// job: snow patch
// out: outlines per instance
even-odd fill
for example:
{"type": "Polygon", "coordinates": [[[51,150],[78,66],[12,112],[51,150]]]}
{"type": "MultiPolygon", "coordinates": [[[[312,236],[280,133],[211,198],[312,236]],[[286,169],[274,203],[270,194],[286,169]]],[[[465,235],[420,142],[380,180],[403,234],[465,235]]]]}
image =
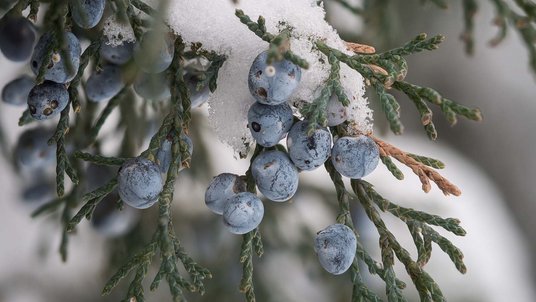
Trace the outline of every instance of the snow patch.
{"type": "MultiPolygon", "coordinates": [[[[256,56],[267,48],[268,44],[253,33],[235,16],[235,9],[241,9],[254,21],[261,15],[266,19],[266,27],[270,33],[276,34],[286,27],[291,27],[291,50],[308,61],[310,65],[309,70],[302,70],[301,83],[289,100],[289,104],[300,104],[313,102],[316,91],[324,84],[329,75],[330,69],[327,57],[315,48],[315,41],[322,41],[343,52],[348,53],[343,41],[338,34],[325,20],[325,12],[322,6],[318,6],[315,0],[240,0],[236,5],[228,0],[176,0],[168,2],[168,14],[164,18],[172,30],[181,35],[186,43],[201,42],[204,48],[228,56],[220,71],[217,91],[209,98],[209,116],[210,124],[222,141],[233,147],[236,152],[245,152],[245,144],[254,142],[247,127],[247,111],[254,100],[249,91],[247,77],[250,66],[256,56]]],[[[362,132],[369,132],[372,127],[372,112],[368,107],[367,101],[364,97],[364,81],[363,76],[341,63],[341,80],[351,102],[350,118],[362,132]]],[[[158,0],[152,0],[153,8],[157,5],[158,0]]],[[[108,31],[116,34],[120,30],[108,31]]]]}

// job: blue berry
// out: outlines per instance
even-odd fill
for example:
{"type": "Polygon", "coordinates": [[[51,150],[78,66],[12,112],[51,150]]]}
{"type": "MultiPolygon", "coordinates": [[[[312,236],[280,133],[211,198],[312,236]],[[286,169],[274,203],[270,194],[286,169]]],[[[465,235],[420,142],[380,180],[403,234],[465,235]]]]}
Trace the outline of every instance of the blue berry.
{"type": "Polygon", "coordinates": [[[49,119],[58,114],[67,106],[69,99],[69,95],[65,85],[49,81],[46,81],[41,84],[33,87],[28,95],[27,103],[31,115],[34,119],[39,120],[49,119]]]}
{"type": "Polygon", "coordinates": [[[128,62],[132,57],[135,43],[126,41],[123,44],[115,46],[110,45],[103,42],[100,49],[100,56],[107,61],[113,64],[122,65],[128,62]]]}
{"type": "MultiPolygon", "coordinates": [[[[65,45],[68,56],[64,57],[59,49],[54,52],[51,60],[46,68],[46,71],[44,76],[45,80],[49,80],[58,83],[66,83],[73,79],[77,72],[80,63],[81,47],[78,38],[70,32],[65,32],[64,37],[65,45]],[[73,70],[68,70],[66,62],[69,58],[73,70]]],[[[32,56],[31,67],[35,75],[38,75],[43,60],[50,44],[55,42],[54,38],[52,33],[48,32],[43,34],[36,45],[32,56]]]]}
{"type": "Polygon", "coordinates": [[[32,202],[43,201],[48,199],[54,197],[55,191],[55,184],[51,181],[45,179],[41,179],[27,187],[22,191],[22,199],[27,202],[32,202]]]}
{"type": "Polygon", "coordinates": [[[356,253],[357,241],[355,234],[350,228],[342,224],[334,224],[317,233],[314,245],[314,249],[317,254],[320,263],[323,268],[330,273],[336,275],[340,275],[349,269],[353,262],[356,253]]]}
{"type": "Polygon", "coordinates": [[[34,79],[27,75],[22,76],[13,80],[4,86],[2,93],[2,98],[4,102],[12,105],[21,106],[27,104],[28,97],[30,90],[34,87],[35,83],[34,79]]]}
{"type": "Polygon", "coordinates": [[[122,210],[118,209],[116,202],[120,199],[116,192],[106,196],[96,207],[91,217],[91,222],[94,229],[101,235],[107,238],[114,238],[122,236],[130,232],[139,220],[139,211],[136,210],[130,207],[124,207],[122,210]]]}
{"type": "Polygon", "coordinates": [[[35,29],[32,23],[23,17],[4,17],[0,22],[0,49],[7,59],[18,62],[25,61],[31,56],[36,37],[35,29]]]}
{"type": "Polygon", "coordinates": [[[277,150],[273,150],[259,154],[252,163],[252,174],[261,193],[267,198],[273,201],[280,202],[288,200],[296,193],[298,186],[298,170],[291,161],[286,153],[277,150]]]}
{"type": "Polygon", "coordinates": [[[359,179],[371,173],[377,166],[380,158],[379,153],[379,149],[375,142],[368,136],[361,135],[357,137],[341,137],[335,142],[331,153],[333,165],[338,172],[344,176],[355,179],[359,179]]]}
{"type": "Polygon", "coordinates": [[[199,81],[198,77],[190,73],[188,73],[183,77],[188,87],[190,94],[191,107],[194,108],[198,107],[205,103],[208,99],[210,95],[210,90],[208,85],[202,85],[198,88],[199,81]]]}
{"type": "Polygon", "coordinates": [[[156,74],[148,73],[141,72],[136,79],[133,85],[135,92],[140,96],[145,99],[158,101],[163,100],[169,98],[171,94],[167,78],[165,72],[156,74]]]}
{"type": "Polygon", "coordinates": [[[246,184],[244,180],[237,175],[228,173],[224,173],[215,177],[210,184],[205,193],[205,202],[208,208],[213,212],[220,215],[223,213],[225,205],[228,199],[229,198],[239,193],[246,191],[246,184]]]}
{"type": "Polygon", "coordinates": [[[327,128],[316,128],[313,133],[309,136],[307,132],[310,124],[306,121],[300,121],[293,126],[290,131],[287,138],[287,145],[290,158],[296,167],[301,170],[313,170],[324,164],[325,161],[329,158],[331,151],[331,135],[327,128]]]}
{"type": "Polygon", "coordinates": [[[86,91],[89,101],[98,102],[107,101],[120,92],[125,85],[122,76],[121,67],[116,65],[111,64],[107,64],[102,67],[102,69],[93,73],[88,79],[86,83],[86,91]]]}
{"type": "Polygon", "coordinates": [[[98,24],[102,17],[104,12],[106,1],[104,0],[70,0],[69,4],[72,18],[75,23],[82,28],[86,28],[86,29],[95,27],[98,24]]]}
{"type": "Polygon", "coordinates": [[[337,94],[333,94],[330,99],[327,108],[327,116],[328,122],[327,126],[331,127],[336,126],[342,123],[348,119],[348,113],[347,108],[349,107],[345,107],[338,99],[336,95],[337,94]]]}
{"type": "MultiPolygon", "coordinates": [[[[168,137],[163,140],[159,149],[157,153],[157,160],[161,173],[167,173],[169,169],[172,159],[172,137],[168,137]]],[[[182,133],[181,138],[184,143],[186,143],[190,157],[193,153],[193,143],[190,137],[182,133]]],[[[178,171],[180,171],[184,168],[181,166],[178,171]]]]}
{"type": "Polygon", "coordinates": [[[255,229],[261,223],[264,213],[264,209],[262,201],[254,194],[247,192],[242,192],[228,198],[225,202],[224,210],[222,215],[223,217],[224,224],[231,233],[236,234],[245,234],[255,229]]]}
{"type": "Polygon", "coordinates": [[[147,31],[142,37],[140,43],[136,45],[134,52],[134,58],[139,67],[144,71],[150,73],[161,73],[169,67],[173,59],[174,51],[174,41],[171,35],[169,34],[156,31],[147,31]]]}
{"type": "Polygon", "coordinates": [[[277,105],[286,102],[298,85],[301,79],[301,68],[288,60],[277,61],[270,65],[266,63],[268,51],[264,51],[256,57],[249,71],[248,82],[250,92],[258,102],[270,105],[277,105]]]}
{"type": "Polygon", "coordinates": [[[14,155],[20,165],[30,168],[41,168],[49,165],[54,162],[56,153],[56,145],[48,145],[48,139],[55,133],[49,129],[37,128],[33,128],[22,133],[18,140],[14,155]]]}
{"type": "Polygon", "coordinates": [[[118,191],[121,198],[125,203],[135,208],[144,209],[154,205],[158,200],[159,195],[163,189],[163,182],[158,165],[152,161],[142,157],[137,157],[128,160],[122,165],[118,173],[118,191]]]}
{"type": "Polygon", "coordinates": [[[292,110],[288,104],[274,105],[266,105],[259,103],[254,103],[250,108],[248,112],[248,127],[253,137],[259,145],[266,147],[271,147],[276,145],[280,140],[284,138],[291,127],[293,122],[293,114],[292,110]]]}

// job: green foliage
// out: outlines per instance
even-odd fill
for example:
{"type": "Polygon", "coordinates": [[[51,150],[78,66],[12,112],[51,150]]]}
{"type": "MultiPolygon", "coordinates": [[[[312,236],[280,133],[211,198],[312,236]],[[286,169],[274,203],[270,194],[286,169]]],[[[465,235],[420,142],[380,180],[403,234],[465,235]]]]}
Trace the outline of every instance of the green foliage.
{"type": "Polygon", "coordinates": [[[252,21],[241,9],[237,9],[235,13],[242,23],[246,25],[250,30],[263,40],[270,43],[269,49],[268,64],[273,60],[280,60],[284,58],[305,69],[309,68],[309,63],[292,52],[290,48],[290,29],[286,29],[282,31],[276,36],[268,32],[265,25],[265,19],[260,15],[257,22],[252,21]]]}
{"type": "MultiPolygon", "coordinates": [[[[139,154],[132,133],[140,134],[130,128],[123,139],[120,157],[100,156],[99,133],[113,111],[119,107],[120,122],[118,127],[144,127],[137,117],[147,114],[147,102],[140,113],[124,101],[132,96],[131,83],[113,97],[97,116],[96,106],[79,99],[78,91],[84,73],[91,62],[98,68],[101,31],[82,55],[77,73],[69,86],[70,105],[62,111],[56,130],[49,143],[57,145],[56,189],[58,197],[37,209],[32,215],[34,217],[57,211],[61,211],[62,237],[59,249],[62,259],[66,261],[69,235],[84,218],[89,219],[99,202],[116,188],[118,179],[113,179],[103,186],[85,194],[80,189],[85,180],[82,173],[83,162],[101,165],[121,166],[131,156],[142,156],[154,161],[163,140],[170,136],[172,140],[172,160],[158,204],[158,219],[152,237],[123,264],[104,286],[103,294],[107,295],[125,278],[132,275],[124,301],[144,301],[144,281],[155,258],[159,261],[159,268],[150,286],[150,290],[156,290],[164,279],[168,283],[174,301],[184,301],[186,292],[205,293],[204,279],[213,277],[209,270],[196,263],[187,253],[175,233],[171,209],[179,168],[188,164],[191,155],[180,138],[181,134],[189,132],[192,120],[190,95],[184,77],[184,61],[195,58],[205,58],[211,63],[201,76],[200,85],[208,85],[213,93],[217,88],[218,74],[226,59],[224,55],[204,50],[200,44],[185,45],[180,36],[176,37],[174,59],[166,75],[171,88],[171,104],[162,106],[165,114],[156,133],[151,137],[148,148],[139,154]],[[65,173],[75,185],[69,192],[65,192],[65,173]],[[66,153],[67,137],[77,151],[70,156],[66,153]],[[71,126],[70,115],[71,107],[75,115],[71,126]],[[181,264],[188,275],[184,277],[180,271],[181,264]]],[[[361,266],[384,281],[387,301],[407,301],[403,291],[407,285],[396,276],[394,269],[395,261],[402,263],[419,294],[421,301],[446,301],[439,286],[423,268],[431,258],[433,243],[449,256],[459,272],[466,273],[462,252],[433,227],[440,228],[457,236],[464,236],[466,232],[456,218],[447,218],[400,206],[384,198],[367,181],[355,179],[350,181],[352,192],[348,191],[342,177],[329,159],[324,166],[333,183],[338,203],[337,222],[347,225],[357,234],[350,212],[352,202],[359,204],[379,233],[380,261],[375,260],[359,241],[357,245],[356,254],[349,273],[352,284],[352,301],[382,301],[379,295],[366,286],[361,266]],[[405,222],[417,250],[417,258],[412,258],[407,248],[403,247],[382,219],[387,213],[405,222]]],[[[367,86],[375,92],[392,130],[396,135],[403,132],[399,102],[390,91],[397,90],[406,95],[418,111],[422,125],[430,140],[437,137],[430,104],[438,106],[450,124],[455,125],[459,116],[478,121],[482,119],[480,111],[459,104],[446,98],[431,88],[419,86],[405,81],[408,70],[406,56],[438,48],[444,37],[440,35],[429,38],[423,33],[400,47],[380,53],[359,53],[349,55],[331,47],[323,41],[315,41],[315,48],[324,54],[332,70],[320,90],[320,95],[311,103],[300,109],[301,115],[310,121],[311,131],[318,125],[327,126],[326,107],[333,93],[344,106],[349,106],[349,100],[342,88],[340,80],[340,64],[346,64],[365,78],[367,86]]],[[[382,153],[381,160],[395,178],[401,180],[405,177],[391,158],[409,166],[423,183],[423,190],[428,191],[430,179],[446,194],[459,195],[459,190],[430,168],[441,169],[445,166],[440,160],[391,149],[392,153],[387,152],[381,142],[376,141],[382,153]]],[[[504,38],[508,23],[514,24],[528,47],[534,69],[536,70],[535,32],[536,8],[531,1],[515,0],[517,7],[524,15],[517,14],[502,0],[492,0],[497,9],[497,18],[501,33],[492,43],[496,44],[504,38]]],[[[310,64],[291,51],[292,28],[284,28],[277,34],[267,32],[265,20],[261,15],[255,23],[242,10],[236,10],[236,17],[267,44],[268,61],[286,59],[306,69],[310,64]]],[[[243,236],[239,261],[242,265],[243,273],[239,288],[248,302],[255,301],[253,257],[262,257],[264,250],[260,230],[256,229],[243,236]]],[[[157,11],[140,0],[114,0],[114,13],[131,25],[138,40],[153,24],[162,25],[157,11]]],[[[55,43],[51,44],[37,78],[38,83],[42,81],[48,64],[55,52],[65,53],[62,33],[70,27],[67,1],[53,1],[45,14],[44,28],[55,33],[55,43]]],[[[465,38],[468,52],[473,50],[473,16],[477,9],[475,0],[464,0],[465,38]]],[[[21,0],[7,13],[20,15],[29,6],[28,18],[35,19],[40,7],[39,0],[21,0]]],[[[248,191],[256,193],[255,184],[251,170],[251,162],[265,149],[257,144],[250,161],[250,167],[242,177],[246,180],[248,191]]],[[[357,15],[365,17],[370,6],[356,7],[343,0],[333,0],[357,15]]],[[[346,123],[331,130],[335,137],[345,136],[350,125],[346,123]]],[[[33,121],[27,109],[20,118],[19,125],[25,125],[33,121]]],[[[428,0],[440,7],[447,7],[447,0],[428,0]]],[[[376,9],[389,1],[377,1],[376,9]]]]}
{"type": "MultiPolygon", "coordinates": [[[[529,65],[533,72],[536,73],[536,29],[535,25],[536,15],[536,4],[530,0],[516,0],[512,1],[496,0],[488,0],[487,3],[495,8],[495,16],[492,23],[499,28],[497,35],[489,41],[489,45],[494,47],[500,44],[506,37],[509,29],[516,31],[523,42],[528,52],[529,58],[529,65]]],[[[464,28],[461,37],[465,44],[465,52],[470,55],[474,54],[475,40],[474,34],[475,26],[475,18],[479,9],[479,2],[476,0],[462,0],[464,28]]],[[[371,0],[364,1],[363,7],[354,6],[350,4],[345,0],[329,0],[338,3],[343,7],[354,14],[367,20],[373,12],[377,15],[385,16],[389,8],[390,0],[375,1],[371,0]],[[380,11],[375,13],[374,10],[380,11]]],[[[442,9],[446,9],[450,6],[448,0],[421,0],[422,3],[429,2],[442,9]]],[[[388,32],[392,27],[387,18],[383,18],[381,26],[388,32]]]]}
{"type": "Polygon", "coordinates": [[[327,117],[327,107],[332,94],[335,93],[338,99],[344,106],[348,106],[350,102],[341,85],[340,78],[340,64],[335,55],[331,54],[327,57],[331,65],[331,69],[329,77],[326,82],[326,84],[322,89],[319,96],[311,103],[304,106],[301,110],[302,115],[308,120],[310,121],[309,130],[309,134],[314,131],[317,124],[326,127],[328,122],[327,117]]]}
{"type": "MultiPolygon", "coordinates": [[[[414,104],[421,116],[421,121],[429,138],[435,141],[437,134],[432,119],[432,111],[424,101],[427,101],[440,107],[447,119],[453,126],[456,122],[459,115],[479,122],[482,118],[479,110],[469,108],[442,97],[439,93],[429,87],[421,87],[404,81],[408,68],[404,56],[424,51],[437,49],[444,38],[441,34],[428,39],[426,34],[421,34],[401,47],[378,54],[356,54],[352,56],[343,53],[321,42],[317,43],[318,49],[328,56],[335,56],[337,60],[344,63],[361,74],[365,78],[367,83],[373,86],[392,131],[396,134],[402,134],[404,128],[400,120],[400,105],[394,96],[386,91],[392,88],[405,93],[414,104]]],[[[319,107],[318,111],[325,110],[319,107]]]]}
{"type": "MultiPolygon", "coordinates": [[[[466,272],[462,252],[449,241],[434,230],[429,225],[439,226],[459,236],[465,235],[465,231],[459,225],[460,221],[452,218],[444,219],[438,216],[415,210],[401,207],[388,201],[376,192],[370,184],[362,180],[351,179],[351,185],[354,193],[370,220],[376,227],[380,236],[381,264],[377,263],[358,242],[355,259],[350,271],[353,288],[352,301],[381,301],[380,297],[368,289],[359,270],[359,261],[363,261],[367,266],[371,274],[376,274],[385,282],[388,301],[407,301],[402,292],[406,285],[396,277],[393,266],[396,258],[404,265],[416,288],[422,301],[446,301],[438,285],[429,274],[424,271],[423,267],[431,257],[432,242],[438,244],[443,251],[448,254],[458,270],[462,273],[466,272]],[[397,240],[385,224],[378,210],[392,214],[406,223],[418,251],[418,258],[414,261],[408,251],[397,240]]],[[[403,82],[409,68],[404,56],[424,51],[437,49],[444,37],[439,35],[428,39],[426,34],[421,34],[403,46],[378,54],[357,54],[350,56],[319,41],[315,45],[326,56],[332,69],[319,96],[312,103],[301,108],[301,114],[310,121],[313,128],[317,124],[325,126],[327,123],[326,108],[333,92],[346,107],[349,102],[340,85],[340,62],[359,72],[376,92],[394,133],[401,134],[403,129],[400,119],[400,105],[393,95],[389,94],[386,90],[393,88],[404,92],[413,102],[421,115],[421,120],[429,137],[434,140],[437,136],[432,120],[432,112],[425,101],[439,106],[453,125],[457,114],[473,120],[482,120],[479,109],[471,109],[444,98],[434,90],[403,82]]],[[[419,166],[428,166],[439,169],[444,167],[444,163],[431,158],[405,153],[395,148],[389,149],[392,153],[387,153],[388,146],[377,141],[380,148],[381,160],[397,179],[402,180],[404,176],[388,156],[393,156],[398,160],[411,167],[421,180],[425,191],[429,190],[429,178],[433,181],[447,194],[459,194],[459,190],[444,178],[419,166]]],[[[347,191],[340,175],[329,159],[324,165],[334,184],[339,204],[338,222],[346,225],[356,232],[350,213],[350,200],[355,199],[347,191]]],[[[245,292],[247,301],[255,301],[254,288],[252,282],[252,232],[244,236],[241,258],[244,274],[242,281],[241,290],[245,292]]],[[[273,42],[273,36],[266,33],[262,16],[256,24],[240,10],[236,14],[247,27],[265,41],[273,42]]],[[[341,136],[345,134],[342,126],[331,129],[335,136],[341,136]]],[[[253,158],[261,151],[257,146],[253,158]]]]}

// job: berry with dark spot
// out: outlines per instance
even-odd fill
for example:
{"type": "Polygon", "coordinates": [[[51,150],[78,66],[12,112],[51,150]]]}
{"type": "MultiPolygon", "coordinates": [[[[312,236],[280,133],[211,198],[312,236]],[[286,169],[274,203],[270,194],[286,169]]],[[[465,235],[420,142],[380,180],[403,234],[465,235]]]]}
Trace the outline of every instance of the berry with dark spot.
{"type": "Polygon", "coordinates": [[[190,73],[188,73],[183,77],[188,87],[190,94],[191,107],[194,108],[198,107],[205,103],[208,99],[210,95],[210,90],[208,85],[202,85],[197,76],[190,73]]]}
{"type": "Polygon", "coordinates": [[[88,79],[86,83],[86,91],[89,101],[98,102],[107,101],[120,92],[125,85],[122,76],[121,67],[116,65],[111,64],[107,64],[103,66],[101,70],[95,71],[88,79]]]}
{"type": "Polygon", "coordinates": [[[264,209],[262,201],[254,194],[247,192],[242,192],[228,198],[225,202],[224,210],[222,215],[224,224],[229,231],[234,234],[245,234],[253,230],[260,225],[264,214],[264,209]]]}
{"type": "Polygon", "coordinates": [[[51,164],[54,162],[56,153],[56,145],[48,145],[48,139],[55,133],[52,130],[40,128],[33,128],[22,133],[18,140],[14,155],[17,160],[17,163],[25,167],[33,169],[42,168],[51,164]]]}
{"type": "Polygon", "coordinates": [[[115,46],[102,42],[100,50],[100,56],[104,59],[110,63],[118,65],[122,65],[128,62],[132,57],[135,43],[126,41],[119,45],[115,46]]]}
{"type": "MultiPolygon", "coordinates": [[[[55,50],[49,63],[46,68],[44,78],[57,83],[66,83],[73,79],[77,73],[80,61],[81,47],[78,38],[71,32],[64,33],[65,49],[67,56],[63,56],[59,48],[55,50]],[[69,60],[72,69],[68,70],[68,65],[66,60],[69,60]]],[[[42,35],[35,47],[34,50],[31,61],[31,68],[35,75],[37,75],[45,57],[47,50],[51,43],[55,43],[54,33],[48,32],[42,35]]]]}
{"type": "Polygon", "coordinates": [[[27,19],[23,17],[4,17],[0,22],[0,49],[7,59],[18,62],[25,61],[31,56],[36,38],[36,33],[33,24],[27,19]]]}
{"type": "Polygon", "coordinates": [[[244,180],[237,175],[229,173],[223,173],[213,178],[212,182],[210,184],[205,193],[205,203],[210,210],[215,213],[220,215],[223,213],[225,205],[229,198],[239,193],[246,191],[246,184],[244,180]]]}
{"type": "Polygon", "coordinates": [[[2,98],[5,103],[13,105],[20,106],[27,104],[28,96],[30,91],[34,87],[35,83],[34,79],[27,75],[22,76],[13,80],[4,86],[2,90],[2,98]]]}
{"type": "Polygon", "coordinates": [[[313,170],[324,164],[325,161],[329,158],[331,151],[331,144],[332,142],[331,135],[327,128],[316,128],[310,136],[307,132],[309,125],[308,121],[301,121],[293,125],[287,137],[287,145],[290,158],[299,170],[313,170]]]}
{"type": "Polygon", "coordinates": [[[286,60],[276,61],[271,65],[267,64],[268,51],[264,51],[255,58],[249,71],[248,80],[249,89],[251,93],[257,101],[263,104],[276,105],[286,102],[297,87],[301,79],[301,68],[290,61],[286,60]]]}
{"type": "Polygon", "coordinates": [[[344,176],[354,179],[359,179],[369,174],[377,167],[380,158],[379,149],[375,142],[368,136],[361,135],[357,137],[340,137],[334,144],[331,154],[332,163],[337,171],[344,176]]]}
{"type": "Polygon", "coordinates": [[[298,171],[286,153],[276,150],[267,151],[258,155],[253,162],[251,167],[253,176],[260,192],[267,198],[273,201],[279,202],[286,201],[293,197],[297,190],[299,177],[298,176],[298,171]]]}
{"type": "Polygon", "coordinates": [[[136,44],[134,52],[134,58],[138,66],[144,71],[150,73],[161,73],[169,67],[173,59],[174,51],[174,42],[172,35],[157,31],[148,31],[142,36],[140,44],[136,44]]]}
{"type": "Polygon", "coordinates": [[[158,200],[159,195],[163,189],[163,182],[160,170],[157,164],[143,157],[135,157],[124,162],[118,173],[118,193],[122,200],[127,204],[135,208],[144,209],[154,205],[158,200]]]}
{"type": "Polygon", "coordinates": [[[169,85],[166,72],[162,73],[154,74],[150,73],[140,72],[134,82],[133,86],[136,93],[143,98],[149,100],[153,100],[158,101],[166,99],[171,96],[169,85]]]}
{"type": "Polygon", "coordinates": [[[314,244],[314,249],[317,254],[320,263],[323,268],[330,273],[336,275],[340,275],[349,269],[353,262],[355,256],[357,245],[357,240],[355,234],[348,226],[341,224],[334,224],[317,233],[314,244]]]}
{"type": "Polygon", "coordinates": [[[288,104],[274,105],[266,105],[259,103],[254,103],[250,108],[248,112],[248,126],[253,137],[259,145],[266,147],[271,147],[276,145],[280,140],[284,138],[292,126],[293,120],[293,115],[292,110],[288,104]]]}
{"type": "Polygon", "coordinates": [[[104,12],[106,1],[104,0],[70,0],[69,6],[72,18],[75,23],[82,28],[86,28],[86,29],[95,27],[98,24],[102,17],[104,12]]]}
{"type": "Polygon", "coordinates": [[[41,84],[34,86],[30,91],[27,102],[30,113],[34,119],[39,120],[49,119],[60,113],[67,105],[69,100],[69,95],[65,85],[49,81],[46,81],[41,84]]]}

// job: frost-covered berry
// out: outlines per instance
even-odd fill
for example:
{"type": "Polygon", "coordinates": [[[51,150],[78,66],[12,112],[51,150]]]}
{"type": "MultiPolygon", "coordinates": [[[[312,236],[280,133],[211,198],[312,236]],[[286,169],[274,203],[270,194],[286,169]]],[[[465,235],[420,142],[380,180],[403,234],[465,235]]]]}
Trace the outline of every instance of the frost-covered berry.
{"type": "Polygon", "coordinates": [[[96,102],[107,101],[121,91],[125,84],[124,83],[120,66],[115,65],[111,64],[107,64],[102,67],[102,69],[94,72],[88,79],[86,83],[86,91],[89,101],[96,102]]]}
{"type": "Polygon", "coordinates": [[[18,62],[27,60],[31,56],[36,36],[35,30],[32,23],[27,19],[23,17],[4,17],[0,23],[0,49],[7,59],[18,62]]]}
{"type": "MultiPolygon", "coordinates": [[[[157,160],[161,173],[167,173],[171,164],[172,158],[172,137],[168,136],[167,138],[162,141],[161,146],[157,153],[157,160]]],[[[182,133],[181,135],[181,139],[187,146],[190,157],[193,153],[193,143],[190,137],[182,133]]],[[[180,171],[184,168],[181,166],[178,171],[180,171]]]]}
{"type": "MultiPolygon", "coordinates": [[[[66,83],[73,79],[77,72],[80,63],[81,47],[78,38],[71,32],[64,33],[65,49],[68,55],[69,56],[64,57],[61,51],[57,50],[54,52],[50,61],[46,68],[44,79],[59,83],[66,83]],[[72,70],[69,70],[66,60],[70,59],[72,70]]],[[[35,75],[37,75],[47,52],[47,49],[54,40],[53,35],[50,31],[42,35],[35,47],[34,50],[31,61],[31,68],[35,75]]]]}
{"type": "Polygon", "coordinates": [[[184,76],[184,80],[188,87],[190,94],[191,107],[194,108],[198,107],[205,103],[208,99],[210,95],[210,90],[208,85],[203,85],[199,86],[200,81],[199,81],[198,77],[190,73],[189,73],[184,76]]]}
{"type": "Polygon", "coordinates": [[[137,157],[128,160],[122,165],[118,173],[118,191],[121,198],[125,203],[135,208],[144,209],[153,205],[158,201],[158,197],[163,189],[163,182],[158,165],[152,161],[142,157],[137,157]]]}
{"type": "Polygon", "coordinates": [[[212,182],[210,184],[205,193],[205,202],[208,208],[213,212],[220,215],[223,213],[225,205],[228,199],[229,198],[239,193],[246,191],[246,184],[244,180],[237,175],[229,173],[223,173],[213,178],[212,182]]]}
{"type": "Polygon", "coordinates": [[[286,102],[298,85],[301,79],[301,68],[288,60],[276,61],[271,65],[267,64],[268,51],[264,51],[256,57],[249,71],[248,80],[249,90],[256,100],[261,103],[271,105],[277,105],[286,102]]]}
{"type": "Polygon", "coordinates": [[[150,73],[161,73],[169,67],[172,61],[174,53],[174,42],[171,35],[157,31],[147,31],[142,37],[140,43],[136,45],[134,52],[134,58],[138,66],[144,71],[150,73]]]}
{"type": "Polygon", "coordinates": [[[122,65],[128,62],[132,58],[135,42],[124,41],[123,44],[117,45],[116,46],[108,44],[107,45],[104,41],[101,45],[100,52],[100,56],[107,61],[113,64],[122,65]]]}
{"type": "Polygon", "coordinates": [[[93,28],[98,24],[102,17],[104,12],[106,1],[104,0],[70,0],[69,6],[72,18],[75,23],[82,28],[93,28]]]}
{"type": "Polygon", "coordinates": [[[287,145],[290,158],[296,167],[301,170],[313,170],[324,164],[325,161],[329,158],[331,151],[331,135],[327,128],[316,128],[313,133],[309,136],[307,132],[310,124],[306,121],[301,121],[293,125],[287,137],[287,145]]]}
{"type": "Polygon", "coordinates": [[[344,176],[355,179],[361,178],[371,173],[377,166],[380,158],[379,153],[379,149],[375,142],[368,136],[361,135],[357,137],[341,137],[335,142],[331,153],[333,165],[338,172],[344,176]]]}
{"type": "Polygon", "coordinates": [[[314,249],[317,254],[320,263],[323,268],[330,273],[338,276],[348,270],[352,263],[356,253],[357,241],[355,234],[350,228],[342,224],[334,224],[317,233],[314,245],[314,249]]]}
{"type": "Polygon", "coordinates": [[[171,94],[167,78],[165,72],[156,74],[140,72],[133,84],[134,89],[137,94],[143,98],[149,100],[153,100],[158,101],[163,100],[169,98],[171,94]]]}
{"type": "Polygon", "coordinates": [[[250,108],[248,112],[248,127],[253,137],[259,145],[266,147],[271,147],[276,145],[280,140],[284,138],[291,127],[293,122],[293,115],[292,110],[288,104],[274,105],[266,105],[259,103],[254,103],[250,108]]]}
{"type": "Polygon", "coordinates": [[[30,113],[33,118],[39,120],[49,119],[58,114],[67,106],[69,99],[69,95],[65,85],[49,81],[46,81],[41,84],[35,86],[29,91],[27,102],[30,113]]]}
{"type": "Polygon", "coordinates": [[[123,207],[123,209],[119,210],[116,203],[119,199],[119,197],[115,192],[106,196],[96,207],[91,217],[91,222],[94,229],[101,235],[107,238],[114,238],[125,235],[130,232],[139,220],[139,211],[131,207],[123,207]]]}
{"type": "Polygon", "coordinates": [[[34,79],[27,75],[22,76],[13,80],[4,86],[2,90],[2,98],[4,102],[12,105],[21,106],[27,104],[27,101],[30,90],[34,87],[35,83],[34,79]]]}
{"type": "Polygon", "coordinates": [[[223,218],[224,224],[231,233],[238,234],[245,234],[255,229],[261,223],[264,213],[264,209],[262,201],[254,194],[247,192],[241,192],[231,197],[226,200],[222,216],[223,218]]]}
{"type": "Polygon", "coordinates": [[[18,140],[18,142],[15,151],[15,157],[20,165],[30,168],[42,168],[54,162],[56,150],[56,145],[48,145],[48,140],[54,133],[52,130],[40,128],[33,128],[22,133],[18,140]]]}
{"type": "Polygon", "coordinates": [[[333,94],[330,99],[328,103],[327,110],[327,114],[328,126],[331,127],[336,126],[342,123],[348,119],[348,107],[346,107],[340,102],[335,94],[333,94]]]}
{"type": "Polygon", "coordinates": [[[252,167],[253,176],[260,191],[265,197],[273,201],[280,202],[288,200],[296,193],[298,186],[298,170],[291,161],[286,153],[277,150],[273,150],[259,154],[253,162],[252,167]]]}

